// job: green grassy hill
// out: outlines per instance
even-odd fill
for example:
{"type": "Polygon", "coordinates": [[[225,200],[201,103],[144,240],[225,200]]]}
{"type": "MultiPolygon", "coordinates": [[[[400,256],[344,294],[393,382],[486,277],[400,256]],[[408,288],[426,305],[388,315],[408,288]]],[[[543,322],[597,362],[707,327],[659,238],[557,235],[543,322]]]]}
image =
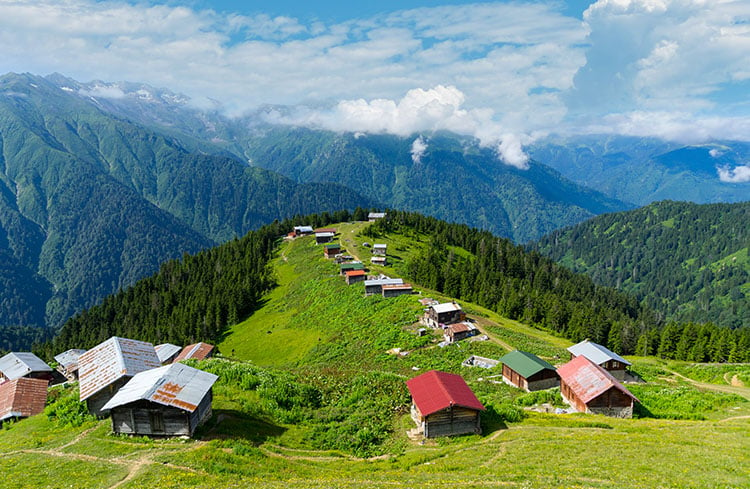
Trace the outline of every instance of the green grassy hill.
{"type": "MultiPolygon", "coordinates": [[[[522,408],[543,402],[559,403],[559,394],[527,394],[495,380],[500,371],[461,367],[461,362],[472,353],[496,358],[512,348],[524,348],[559,364],[568,341],[546,331],[513,321],[467,301],[459,301],[490,339],[438,348],[436,336],[417,337],[414,333],[421,308],[415,295],[391,299],[364,297],[362,283],[348,287],[311,237],[282,242],[272,264],[278,285],[266,294],[257,310],[228,331],[219,346],[223,356],[197,365],[220,376],[214,390],[214,416],[194,440],[154,440],[109,435],[109,420],[93,420],[79,413],[76,387],[56,388],[47,413],[0,428],[0,459],[6,488],[78,487],[82,488],[351,487],[621,487],[626,480],[629,487],[745,487],[750,479],[747,435],[750,419],[750,364],[699,365],[631,356],[634,371],[649,383],[629,386],[643,402],[632,421],[577,414],[556,415],[527,411],[522,408]],[[410,440],[405,434],[412,426],[404,380],[432,368],[461,373],[488,409],[482,419],[483,434],[423,442],[410,440]]],[[[363,242],[387,242],[394,265],[374,270],[397,276],[430,244],[427,235],[390,233],[375,240],[361,233],[364,223],[335,225],[348,252],[367,262],[371,251],[363,242]]],[[[414,284],[422,296],[450,299],[414,284]]]]}

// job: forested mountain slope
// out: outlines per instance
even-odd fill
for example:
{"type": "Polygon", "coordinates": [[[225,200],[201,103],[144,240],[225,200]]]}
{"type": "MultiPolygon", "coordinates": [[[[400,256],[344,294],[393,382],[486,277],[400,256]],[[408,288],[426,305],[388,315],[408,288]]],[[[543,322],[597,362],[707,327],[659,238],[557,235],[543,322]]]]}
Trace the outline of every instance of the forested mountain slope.
{"type": "Polygon", "coordinates": [[[667,199],[703,203],[728,203],[744,201],[750,198],[750,181],[733,173],[736,168],[746,166],[750,156],[750,143],[734,141],[719,141],[701,145],[686,146],[656,139],[610,135],[593,135],[566,138],[552,137],[538,141],[529,147],[529,152],[534,158],[544,162],[575,182],[595,189],[610,197],[641,205],[667,199]]]}
{"type": "Polygon", "coordinates": [[[597,283],[633,293],[646,304],[669,319],[680,321],[710,322],[731,327],[750,326],[750,202],[731,204],[695,204],[663,201],[633,211],[604,215],[570,228],[554,232],[540,240],[534,247],[544,254],[578,272],[586,273],[597,283]]]}
{"type": "Polygon", "coordinates": [[[40,76],[9,74],[0,78],[0,265],[0,326],[56,326],[79,310],[157,270],[160,263],[186,252],[193,253],[281,217],[327,209],[350,208],[370,202],[348,189],[332,184],[297,184],[283,176],[258,168],[251,168],[233,157],[189,152],[176,140],[101,111],[95,99],[87,99],[56,86],[40,76]]]}

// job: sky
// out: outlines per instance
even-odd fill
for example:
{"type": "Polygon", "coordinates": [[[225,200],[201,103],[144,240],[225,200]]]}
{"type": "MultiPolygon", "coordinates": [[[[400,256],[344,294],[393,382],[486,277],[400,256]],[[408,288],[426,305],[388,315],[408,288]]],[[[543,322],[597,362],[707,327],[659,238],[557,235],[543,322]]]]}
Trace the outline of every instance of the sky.
{"type": "MultiPolygon", "coordinates": [[[[215,0],[113,1],[77,0],[0,1],[0,72],[59,73],[86,83],[93,80],[142,82],[185,94],[198,107],[220,106],[231,117],[269,105],[287,105],[289,110],[266,112],[270,121],[339,130],[408,135],[442,129],[476,137],[483,145],[496,147],[503,161],[523,168],[527,161],[522,147],[549,133],[577,134],[608,133],[658,137],[688,143],[720,139],[750,140],[750,0],[682,0],[512,1],[477,3],[460,0],[382,0],[377,2],[276,0],[272,2],[215,0]]],[[[116,91],[103,88],[100,95],[118,96],[116,91]]]]}

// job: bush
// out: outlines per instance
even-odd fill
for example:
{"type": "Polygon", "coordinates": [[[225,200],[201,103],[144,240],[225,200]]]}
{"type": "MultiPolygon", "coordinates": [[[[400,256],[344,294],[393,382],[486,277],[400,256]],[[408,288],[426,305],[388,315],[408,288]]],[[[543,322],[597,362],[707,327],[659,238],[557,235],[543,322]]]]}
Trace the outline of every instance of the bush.
{"type": "Polygon", "coordinates": [[[517,405],[525,407],[547,403],[557,407],[565,407],[565,404],[560,393],[560,389],[558,388],[536,391],[519,396],[516,400],[517,405]]]}
{"type": "Polygon", "coordinates": [[[93,421],[97,420],[94,416],[89,414],[86,403],[78,401],[74,396],[64,396],[50,404],[45,408],[44,413],[48,418],[59,426],[64,427],[78,427],[89,421],[93,421]]]}

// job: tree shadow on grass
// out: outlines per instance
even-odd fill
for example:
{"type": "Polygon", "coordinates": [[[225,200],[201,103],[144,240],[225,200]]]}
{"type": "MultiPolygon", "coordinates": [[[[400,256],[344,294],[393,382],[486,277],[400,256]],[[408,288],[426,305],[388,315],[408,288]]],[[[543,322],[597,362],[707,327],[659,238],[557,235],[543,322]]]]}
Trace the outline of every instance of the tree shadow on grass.
{"type": "Polygon", "coordinates": [[[210,420],[197,431],[196,438],[206,441],[218,439],[240,439],[249,441],[256,445],[260,445],[269,439],[281,437],[287,429],[251,415],[234,410],[217,409],[210,420]]]}

